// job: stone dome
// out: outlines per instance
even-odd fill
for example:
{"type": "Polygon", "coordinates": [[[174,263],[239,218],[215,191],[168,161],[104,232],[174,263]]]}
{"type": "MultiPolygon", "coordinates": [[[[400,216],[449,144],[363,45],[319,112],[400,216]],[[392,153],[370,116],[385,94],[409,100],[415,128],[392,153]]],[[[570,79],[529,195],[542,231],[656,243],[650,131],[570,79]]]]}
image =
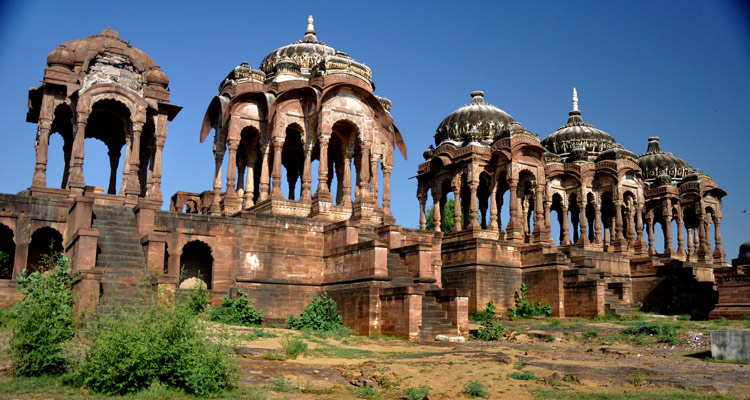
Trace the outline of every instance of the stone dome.
{"type": "Polygon", "coordinates": [[[625,159],[638,163],[638,158],[635,154],[628,150],[618,143],[615,143],[612,147],[600,153],[596,160],[597,162],[607,160],[614,160],[625,159]]]}
{"type": "Polygon", "coordinates": [[[669,176],[674,181],[680,181],[693,171],[691,166],[685,161],[675,156],[671,153],[665,152],[661,149],[658,137],[650,137],[647,151],[639,157],[638,164],[641,169],[644,180],[650,183],[660,175],[665,174],[669,176]]]}
{"type": "Polygon", "coordinates": [[[738,258],[750,258],[750,241],[746,241],[740,245],[739,251],[738,258]]]}
{"type": "Polygon", "coordinates": [[[570,152],[580,147],[586,150],[591,157],[597,157],[600,153],[613,147],[616,143],[613,137],[604,131],[597,129],[592,125],[584,123],[581,116],[581,112],[578,108],[578,99],[576,91],[574,87],[573,92],[573,110],[569,112],[569,117],[568,122],[546,138],[541,141],[541,144],[549,151],[564,157],[569,155],[570,152]]]}
{"type": "Polygon", "coordinates": [[[166,74],[161,70],[159,66],[155,66],[145,74],[146,81],[150,84],[155,84],[165,88],[169,85],[169,80],[166,74]]]}
{"type": "Polygon", "coordinates": [[[439,125],[435,134],[435,143],[438,147],[443,142],[449,141],[459,144],[470,142],[477,142],[489,144],[500,138],[509,136],[509,129],[514,120],[511,116],[504,111],[494,106],[485,103],[483,91],[475,91],[471,93],[472,99],[471,103],[460,108],[448,115],[439,125]]]}
{"type": "Polygon", "coordinates": [[[49,53],[47,60],[47,64],[51,66],[56,65],[63,65],[68,67],[72,67],[77,64],[80,65],[90,60],[97,55],[106,52],[110,52],[125,55],[132,65],[142,72],[152,68],[156,65],[150,56],[144,52],[131,46],[129,42],[120,39],[118,32],[110,28],[106,28],[99,34],[89,36],[85,38],[69,41],[62,44],[49,53]]]}
{"type": "Polygon", "coordinates": [[[309,15],[307,29],[302,40],[277,49],[268,54],[262,61],[259,68],[269,77],[275,74],[277,65],[283,60],[288,59],[292,60],[300,67],[302,75],[309,78],[311,70],[327,56],[332,56],[336,54],[336,50],[322,42],[318,41],[314,28],[312,16],[309,15]]]}

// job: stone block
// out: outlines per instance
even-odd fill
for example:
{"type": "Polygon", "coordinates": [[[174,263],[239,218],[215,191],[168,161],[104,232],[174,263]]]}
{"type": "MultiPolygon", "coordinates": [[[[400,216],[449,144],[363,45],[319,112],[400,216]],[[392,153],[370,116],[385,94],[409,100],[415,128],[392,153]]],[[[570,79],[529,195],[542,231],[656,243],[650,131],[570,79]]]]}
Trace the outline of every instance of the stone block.
{"type": "Polygon", "coordinates": [[[716,330],[710,332],[711,346],[711,353],[713,358],[721,360],[743,362],[747,363],[750,362],[750,328],[743,330],[716,330]]]}

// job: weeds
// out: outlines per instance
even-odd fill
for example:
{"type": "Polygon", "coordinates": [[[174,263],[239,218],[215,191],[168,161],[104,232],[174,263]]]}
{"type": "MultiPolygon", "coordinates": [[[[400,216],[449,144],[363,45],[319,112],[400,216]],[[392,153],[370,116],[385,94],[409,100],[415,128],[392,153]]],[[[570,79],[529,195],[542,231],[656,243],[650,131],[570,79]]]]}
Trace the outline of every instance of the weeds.
{"type": "Polygon", "coordinates": [[[223,323],[230,324],[250,326],[263,324],[263,311],[255,308],[254,303],[250,301],[245,293],[238,289],[236,298],[223,297],[221,305],[211,308],[209,318],[210,320],[223,323]]]}
{"type": "Polygon", "coordinates": [[[481,325],[476,334],[477,339],[485,341],[495,341],[501,339],[504,331],[504,327],[500,323],[495,313],[495,307],[491,301],[486,304],[485,309],[473,315],[479,320],[481,325]]]}
{"type": "Polygon", "coordinates": [[[403,394],[403,397],[408,400],[421,400],[425,399],[429,395],[430,387],[426,385],[423,385],[418,387],[410,387],[405,390],[403,394]]]}
{"type": "Polygon", "coordinates": [[[274,338],[278,336],[278,335],[272,332],[264,330],[263,328],[253,328],[245,337],[245,339],[250,341],[255,340],[261,338],[274,338]]]}
{"type": "Polygon", "coordinates": [[[634,375],[629,378],[629,382],[634,386],[638,387],[647,385],[648,383],[645,378],[645,374],[642,370],[638,370],[638,372],[634,375]]]}
{"type": "Polygon", "coordinates": [[[520,296],[516,296],[515,300],[516,304],[516,308],[512,308],[508,310],[508,315],[511,319],[520,318],[530,318],[534,316],[544,316],[548,317],[552,315],[551,303],[542,304],[540,300],[536,305],[532,302],[529,302],[527,298],[527,291],[528,289],[526,284],[522,283],[520,287],[520,296]]]}
{"type": "Polygon", "coordinates": [[[489,300],[486,304],[484,309],[473,314],[469,316],[470,320],[479,322],[488,321],[494,321],[497,317],[495,312],[496,308],[493,302],[489,300]]]}
{"type": "Polygon", "coordinates": [[[292,314],[285,320],[291,329],[332,332],[336,332],[343,336],[349,335],[352,331],[343,325],[342,316],[338,313],[337,304],[333,299],[328,297],[326,291],[320,295],[315,297],[312,301],[296,319],[292,314]]]}
{"type": "Polygon", "coordinates": [[[308,349],[308,345],[302,339],[296,338],[289,336],[285,336],[287,337],[282,338],[280,342],[286,353],[287,357],[292,359],[296,359],[300,355],[305,353],[308,349]]]}
{"type": "Polygon", "coordinates": [[[537,378],[533,372],[529,371],[516,371],[508,375],[508,378],[519,380],[529,381],[530,380],[537,380],[537,378]]]}
{"type": "Polygon", "coordinates": [[[479,397],[481,398],[485,398],[489,397],[489,394],[482,383],[478,381],[471,381],[466,383],[463,387],[462,393],[467,396],[471,398],[475,398],[479,397]]]}
{"type": "Polygon", "coordinates": [[[372,387],[368,386],[360,386],[362,387],[357,387],[352,390],[354,396],[361,399],[373,400],[379,398],[379,394],[377,390],[372,387]]]}

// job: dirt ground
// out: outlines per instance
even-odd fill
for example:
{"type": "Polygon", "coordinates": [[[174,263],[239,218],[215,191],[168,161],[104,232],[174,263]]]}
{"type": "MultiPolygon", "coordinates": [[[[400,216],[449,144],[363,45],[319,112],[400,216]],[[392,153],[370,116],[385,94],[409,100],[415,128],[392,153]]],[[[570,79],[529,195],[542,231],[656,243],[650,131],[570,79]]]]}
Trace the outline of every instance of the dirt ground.
{"type": "MultiPolygon", "coordinates": [[[[490,398],[531,399],[541,397],[552,398],[587,393],[620,393],[674,391],[695,395],[720,394],[738,398],[750,398],[750,365],[711,361],[708,329],[684,332],[678,335],[676,344],[657,343],[647,337],[636,344],[629,343],[619,334],[625,326],[608,322],[567,323],[547,320],[543,322],[536,321],[508,322],[504,340],[493,342],[472,340],[462,343],[432,342],[412,343],[394,339],[351,338],[340,341],[282,329],[265,328],[263,332],[274,334],[278,337],[241,341],[234,349],[240,356],[241,384],[270,387],[269,398],[367,398],[368,393],[374,398],[401,398],[407,388],[429,385],[429,399],[465,398],[464,387],[470,381],[480,381],[490,398]],[[268,354],[282,354],[281,338],[290,334],[308,343],[309,351],[296,359],[270,360],[268,354]],[[531,380],[517,380],[508,376],[515,373],[534,373],[531,380]],[[361,386],[372,386],[374,390],[368,391],[361,386]]],[[[241,336],[253,332],[253,328],[232,328],[241,336]]]]}

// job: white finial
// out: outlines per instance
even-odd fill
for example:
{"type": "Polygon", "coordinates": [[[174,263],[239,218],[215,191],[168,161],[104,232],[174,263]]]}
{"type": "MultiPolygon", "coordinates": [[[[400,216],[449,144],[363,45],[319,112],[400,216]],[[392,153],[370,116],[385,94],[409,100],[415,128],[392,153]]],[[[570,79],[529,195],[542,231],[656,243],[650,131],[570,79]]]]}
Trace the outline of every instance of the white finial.
{"type": "Polygon", "coordinates": [[[307,25],[307,29],[305,33],[308,34],[315,34],[315,31],[313,23],[313,17],[311,14],[309,17],[308,15],[307,25]]]}
{"type": "Polygon", "coordinates": [[[573,90],[572,101],[573,107],[573,111],[578,111],[578,98],[576,89],[574,86],[573,90]]]}

